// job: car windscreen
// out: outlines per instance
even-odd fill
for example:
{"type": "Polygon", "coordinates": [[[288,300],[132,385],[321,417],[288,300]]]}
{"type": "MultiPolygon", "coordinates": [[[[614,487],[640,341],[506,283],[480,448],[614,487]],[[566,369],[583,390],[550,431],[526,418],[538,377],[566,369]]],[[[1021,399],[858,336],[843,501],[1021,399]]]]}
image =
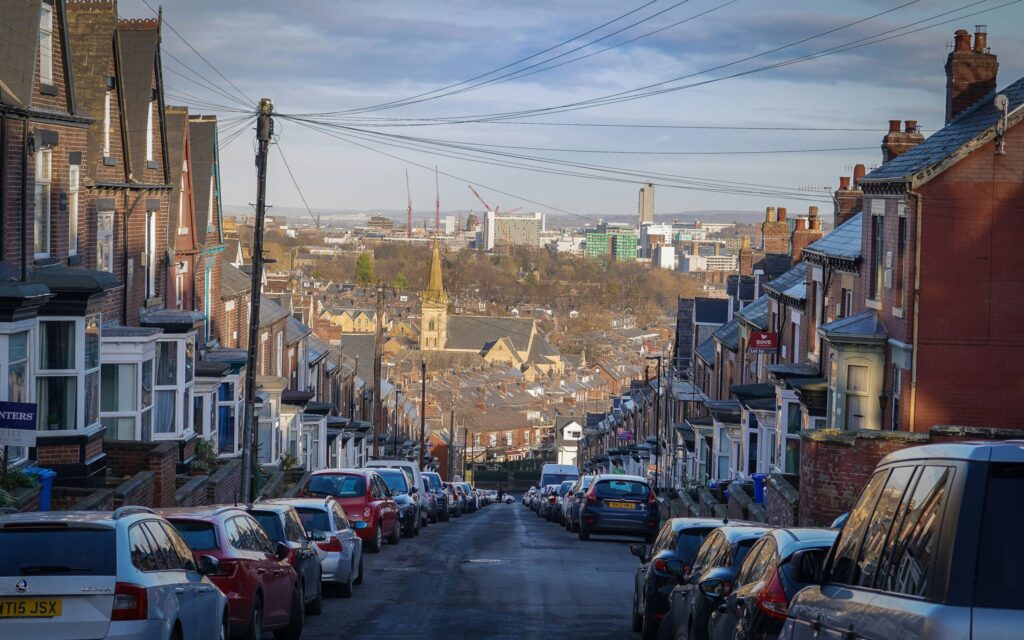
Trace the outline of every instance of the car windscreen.
{"type": "Polygon", "coordinates": [[[428,479],[431,488],[435,490],[439,490],[443,487],[439,476],[432,474],[426,474],[424,477],[428,479]]]}
{"type": "Polygon", "coordinates": [[[116,539],[114,529],[90,529],[63,527],[40,528],[0,528],[0,576],[69,575],[111,576],[116,575],[116,539]]]}
{"type": "Polygon", "coordinates": [[[415,485],[415,477],[413,472],[411,468],[405,467],[401,467],[399,468],[406,477],[407,485],[411,487],[415,485]]]}
{"type": "Polygon", "coordinates": [[[404,473],[398,470],[384,469],[379,469],[378,473],[385,482],[392,493],[408,493],[408,485],[406,477],[404,473]]]}
{"type": "Polygon", "coordinates": [[[677,536],[675,550],[675,555],[679,557],[689,564],[696,556],[697,552],[712,529],[708,528],[692,528],[681,531],[677,536]]]}
{"type": "Polygon", "coordinates": [[[563,474],[550,473],[542,475],[540,485],[541,487],[554,484],[557,485],[565,481],[573,481],[578,479],[578,474],[563,474]]]}
{"type": "Polygon", "coordinates": [[[214,527],[212,524],[203,522],[189,521],[172,521],[171,523],[188,545],[194,551],[213,550],[219,548],[214,527]]]}
{"type": "Polygon", "coordinates": [[[362,476],[354,475],[320,475],[312,477],[306,490],[308,494],[323,495],[329,495],[340,498],[363,497],[366,492],[366,482],[362,476]]]}
{"type": "Polygon", "coordinates": [[[650,493],[650,488],[646,483],[638,481],[624,480],[604,480],[597,483],[595,487],[595,492],[598,498],[605,499],[615,499],[646,500],[650,493]]]}
{"type": "Polygon", "coordinates": [[[321,531],[328,532],[332,530],[327,512],[321,509],[296,507],[299,518],[302,523],[303,527],[306,531],[321,531]]]}
{"type": "Polygon", "coordinates": [[[566,481],[561,484],[559,491],[559,495],[563,496],[567,494],[571,488],[575,483],[575,481],[566,481]]]}
{"type": "Polygon", "coordinates": [[[256,519],[272,541],[277,542],[282,542],[286,541],[280,516],[276,512],[254,510],[249,513],[256,519]]]}
{"type": "MultiPolygon", "coordinates": [[[[974,586],[974,607],[1024,610],[1024,599],[1020,597],[1019,584],[1024,568],[1024,549],[1013,532],[1020,532],[1024,526],[1024,502],[1020,498],[1024,493],[1024,464],[1002,463],[991,463],[980,529],[976,575],[974,586]]],[[[924,554],[927,547],[923,540],[917,543],[919,553],[924,554]]]]}

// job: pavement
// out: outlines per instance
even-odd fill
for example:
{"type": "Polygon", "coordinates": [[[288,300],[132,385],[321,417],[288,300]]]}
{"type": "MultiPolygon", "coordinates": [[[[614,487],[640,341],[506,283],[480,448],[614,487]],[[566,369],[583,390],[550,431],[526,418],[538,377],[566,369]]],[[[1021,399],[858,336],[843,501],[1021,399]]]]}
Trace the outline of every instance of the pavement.
{"type": "Polygon", "coordinates": [[[351,599],[325,598],[322,616],[306,616],[302,639],[364,638],[474,639],[575,638],[633,638],[630,626],[634,571],[638,561],[628,552],[628,544],[640,539],[595,535],[586,543],[557,524],[546,522],[517,502],[509,505],[491,504],[480,511],[424,528],[418,538],[405,538],[396,546],[386,545],[380,554],[364,554],[365,579],[351,599]]]}

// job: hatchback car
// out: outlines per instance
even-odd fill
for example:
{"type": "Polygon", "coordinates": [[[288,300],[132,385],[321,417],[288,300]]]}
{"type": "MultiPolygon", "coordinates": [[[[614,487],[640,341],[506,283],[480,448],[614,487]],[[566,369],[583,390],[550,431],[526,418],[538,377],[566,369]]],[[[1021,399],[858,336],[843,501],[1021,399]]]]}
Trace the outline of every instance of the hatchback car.
{"type": "Polygon", "coordinates": [[[614,474],[597,476],[586,493],[580,511],[578,536],[581,541],[589,540],[591,533],[610,533],[640,535],[652,543],[658,531],[659,519],[657,500],[654,492],[645,479],[638,476],[614,474]]]}
{"type": "Polygon", "coordinates": [[[300,492],[303,497],[333,497],[341,504],[347,517],[366,546],[367,552],[376,553],[381,550],[385,537],[393,544],[398,544],[401,534],[398,506],[386,484],[376,470],[362,469],[335,469],[313,472],[300,492]],[[360,527],[359,522],[365,523],[365,527],[360,527]]]}
{"type": "Polygon", "coordinates": [[[467,512],[474,512],[480,509],[480,505],[479,497],[475,490],[469,482],[456,483],[461,487],[465,493],[467,501],[467,512]]]}
{"type": "Polygon", "coordinates": [[[1020,637],[1024,624],[1024,603],[1018,586],[1024,570],[1024,549],[1017,538],[1024,525],[1024,441],[946,443],[908,448],[890,454],[880,461],[853,508],[827,558],[822,584],[801,590],[791,602],[783,636],[797,640],[849,637],[922,639],[1020,637]]]}
{"type": "Polygon", "coordinates": [[[422,485],[419,487],[420,501],[422,506],[423,516],[421,522],[424,528],[430,523],[437,523],[440,519],[437,497],[430,488],[430,481],[426,476],[421,476],[421,481],[422,485]]]}
{"type": "MultiPolygon", "coordinates": [[[[294,508],[306,531],[314,534],[323,533],[323,539],[316,542],[316,547],[322,569],[322,581],[325,586],[337,588],[342,597],[351,597],[353,593],[353,586],[363,582],[362,541],[350,524],[340,503],[332,497],[324,498],[301,498],[276,501],[288,504],[294,508]]],[[[360,528],[365,528],[367,523],[359,521],[360,528]]]]}
{"type": "Polygon", "coordinates": [[[209,555],[195,558],[186,543],[166,520],[143,507],[123,507],[113,512],[62,512],[28,513],[0,516],[0,634],[5,640],[94,638],[157,639],[227,638],[228,632],[228,601],[206,574],[218,572],[218,561],[209,555]]]}
{"type": "Polygon", "coordinates": [[[630,552],[641,560],[635,575],[632,620],[633,631],[642,631],[645,639],[656,638],[659,624],[669,609],[669,596],[679,579],[670,572],[670,562],[677,561],[682,565],[678,572],[688,572],[700,548],[708,534],[716,528],[723,525],[723,520],[707,518],[673,518],[663,525],[653,545],[638,543],[630,545],[630,552]]]}
{"type": "Polygon", "coordinates": [[[444,488],[444,484],[439,474],[435,472],[423,472],[422,474],[427,483],[429,491],[433,494],[437,505],[436,521],[440,521],[444,522],[449,520],[450,512],[448,496],[444,488]]]}
{"type": "Polygon", "coordinates": [[[294,640],[300,638],[304,622],[304,610],[301,584],[288,559],[291,553],[290,547],[283,543],[274,544],[257,521],[242,509],[228,506],[165,509],[158,512],[169,520],[198,559],[207,554],[218,560],[218,569],[210,577],[214,584],[227,596],[232,634],[251,639],[261,638],[265,631],[274,630],[279,637],[294,640]]]}
{"type": "Polygon", "coordinates": [[[444,483],[443,485],[447,498],[448,503],[449,515],[451,517],[459,518],[462,514],[464,510],[463,500],[456,486],[451,483],[444,483]]]}
{"type": "Polygon", "coordinates": [[[588,490],[593,480],[593,475],[587,475],[579,478],[570,493],[566,496],[565,503],[565,511],[563,515],[563,522],[567,530],[571,532],[577,532],[579,521],[579,512],[587,490],[588,490]]]}
{"type": "Polygon", "coordinates": [[[377,472],[386,484],[398,508],[400,525],[402,534],[408,537],[414,537],[419,535],[421,522],[419,505],[413,500],[407,477],[400,469],[378,468],[377,472]]]}
{"type": "Polygon", "coordinates": [[[318,615],[322,612],[322,588],[320,559],[313,541],[306,531],[294,508],[285,503],[258,502],[246,509],[257,520],[274,543],[284,543],[290,548],[289,561],[299,577],[306,613],[318,615]]]}

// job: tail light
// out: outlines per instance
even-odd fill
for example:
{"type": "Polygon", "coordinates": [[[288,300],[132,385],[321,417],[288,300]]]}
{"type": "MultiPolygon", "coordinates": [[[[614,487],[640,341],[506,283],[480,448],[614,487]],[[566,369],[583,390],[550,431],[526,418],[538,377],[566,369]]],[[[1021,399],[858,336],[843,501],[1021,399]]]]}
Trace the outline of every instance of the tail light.
{"type": "Polygon", "coordinates": [[[786,594],[782,584],[781,578],[778,570],[776,570],[767,584],[756,599],[756,606],[767,615],[779,619],[786,619],[788,610],[788,604],[786,594]]]}
{"type": "Polygon", "coordinates": [[[320,549],[326,552],[343,552],[343,547],[341,542],[338,537],[332,535],[326,541],[318,542],[317,545],[320,549]]]}
{"type": "Polygon", "coordinates": [[[597,499],[596,490],[594,486],[585,494],[586,502],[589,504],[597,504],[597,499]]]}
{"type": "Polygon", "coordinates": [[[237,570],[237,562],[228,560],[221,560],[218,565],[218,568],[214,576],[221,577],[233,577],[237,570]]]}
{"type": "Polygon", "coordinates": [[[111,620],[116,621],[145,620],[148,616],[148,600],[146,587],[127,583],[116,583],[111,620]]]}
{"type": "Polygon", "coordinates": [[[647,501],[649,506],[653,508],[657,503],[657,497],[654,491],[650,490],[647,501]]]}
{"type": "Polygon", "coordinates": [[[666,564],[664,559],[660,558],[656,558],[653,564],[655,571],[663,573],[668,573],[666,564]]]}
{"type": "Polygon", "coordinates": [[[556,496],[553,495],[549,497],[548,500],[550,504],[555,504],[556,502],[556,496]]]}
{"type": "Polygon", "coordinates": [[[364,508],[363,515],[364,518],[368,519],[372,516],[372,511],[370,507],[368,506],[364,508]]]}

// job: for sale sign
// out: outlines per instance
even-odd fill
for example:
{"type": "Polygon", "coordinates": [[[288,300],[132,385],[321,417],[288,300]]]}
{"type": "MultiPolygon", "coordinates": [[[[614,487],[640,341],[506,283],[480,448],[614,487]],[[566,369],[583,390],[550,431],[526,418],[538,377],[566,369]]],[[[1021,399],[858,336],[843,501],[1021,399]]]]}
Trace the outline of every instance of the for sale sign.
{"type": "Polygon", "coordinates": [[[776,351],[778,342],[776,333],[772,332],[751,332],[748,348],[749,352],[772,352],[776,351]]]}
{"type": "Polygon", "coordinates": [[[9,446],[22,446],[33,447],[36,443],[36,417],[37,405],[33,403],[0,402],[0,445],[9,446]]]}

